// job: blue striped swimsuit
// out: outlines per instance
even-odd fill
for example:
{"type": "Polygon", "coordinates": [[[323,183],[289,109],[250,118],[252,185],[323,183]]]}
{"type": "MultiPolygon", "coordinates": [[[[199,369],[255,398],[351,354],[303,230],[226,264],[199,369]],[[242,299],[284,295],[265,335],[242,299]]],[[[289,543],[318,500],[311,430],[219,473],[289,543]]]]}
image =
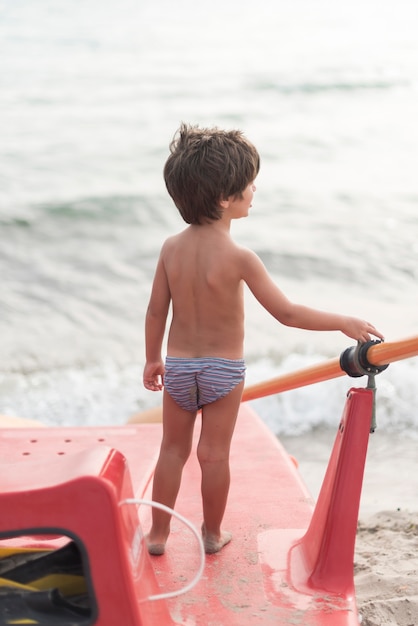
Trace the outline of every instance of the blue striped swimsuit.
{"type": "Polygon", "coordinates": [[[179,406],[187,411],[193,412],[225,396],[245,378],[246,367],[243,359],[234,360],[215,357],[188,358],[167,356],[165,362],[164,385],[166,390],[179,406]]]}

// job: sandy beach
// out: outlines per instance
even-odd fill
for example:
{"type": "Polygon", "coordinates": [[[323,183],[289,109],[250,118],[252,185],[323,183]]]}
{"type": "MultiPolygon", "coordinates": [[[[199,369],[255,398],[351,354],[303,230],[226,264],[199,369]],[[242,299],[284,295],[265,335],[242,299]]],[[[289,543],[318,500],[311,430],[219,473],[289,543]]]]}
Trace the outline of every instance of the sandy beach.
{"type": "MultiPolygon", "coordinates": [[[[358,607],[363,626],[416,626],[418,621],[418,456],[416,452],[418,441],[403,434],[381,432],[377,430],[370,438],[365,471],[355,552],[355,581],[358,607]]],[[[330,431],[319,431],[306,436],[280,438],[283,444],[299,463],[299,470],[312,495],[316,498],[319,493],[335,434],[330,431]]]]}
{"type": "Polygon", "coordinates": [[[384,511],[373,515],[359,523],[356,545],[355,570],[355,581],[359,611],[362,618],[362,626],[415,626],[418,622],[418,512],[404,511],[384,511]]]}

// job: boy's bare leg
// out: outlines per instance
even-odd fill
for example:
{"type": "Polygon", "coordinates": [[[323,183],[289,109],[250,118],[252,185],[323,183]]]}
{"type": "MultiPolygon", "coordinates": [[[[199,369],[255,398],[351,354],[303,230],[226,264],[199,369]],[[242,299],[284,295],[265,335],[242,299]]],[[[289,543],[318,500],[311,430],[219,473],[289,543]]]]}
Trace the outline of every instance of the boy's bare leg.
{"type": "Polygon", "coordinates": [[[198,457],[202,472],[202,481],[201,485],[204,521],[202,531],[206,553],[216,553],[233,538],[230,532],[220,530],[226,506],[230,483],[229,457],[231,441],[241,400],[244,384],[244,380],[226,396],[202,408],[202,428],[197,450],[198,457]]]}
{"type": "MultiPolygon", "coordinates": [[[[196,413],[184,411],[164,389],[163,412],[163,435],[159,457],[154,474],[152,499],[169,507],[174,508],[180,485],[183,467],[190,454],[196,413]]],[[[149,552],[155,555],[160,555],[164,553],[165,546],[170,530],[171,515],[153,507],[152,514],[152,527],[146,538],[149,552]]]]}

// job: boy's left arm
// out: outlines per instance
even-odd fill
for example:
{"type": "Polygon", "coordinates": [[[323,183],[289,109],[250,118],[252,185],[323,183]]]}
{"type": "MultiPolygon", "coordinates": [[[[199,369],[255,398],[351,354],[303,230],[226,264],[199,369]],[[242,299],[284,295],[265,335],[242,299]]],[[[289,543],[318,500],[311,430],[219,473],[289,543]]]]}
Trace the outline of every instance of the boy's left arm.
{"type": "Polygon", "coordinates": [[[358,318],[319,310],[291,302],[277,286],[269,275],[263,263],[255,253],[248,251],[245,255],[242,265],[244,269],[244,279],[254,295],[263,307],[280,322],[287,326],[319,331],[333,331],[338,330],[350,337],[361,342],[369,341],[371,334],[383,340],[383,335],[369,322],[358,318]]]}

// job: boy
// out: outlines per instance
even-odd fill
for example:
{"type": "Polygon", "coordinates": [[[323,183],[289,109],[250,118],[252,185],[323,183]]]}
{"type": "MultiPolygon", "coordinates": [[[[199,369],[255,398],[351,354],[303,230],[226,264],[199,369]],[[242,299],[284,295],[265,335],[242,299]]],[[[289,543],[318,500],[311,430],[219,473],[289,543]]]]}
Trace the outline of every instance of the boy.
{"type": "MultiPolygon", "coordinates": [[[[216,553],[231,540],[231,534],[221,529],[229,488],[229,451],[244,385],[245,367],[243,356],[244,323],[243,288],[245,282],[265,309],[282,324],[312,330],[339,330],[362,343],[370,340],[370,334],[383,338],[373,325],[357,318],[325,312],[292,303],[278,288],[255,253],[234,243],[230,235],[231,220],[247,217],[256,188],[254,182],[259,170],[260,160],[256,148],[238,130],[203,129],[182,124],[170,147],[170,154],[164,168],[164,177],[168,191],[188,226],[185,230],[167,239],[162,248],[156,271],[146,318],[146,364],[144,370],[144,386],[151,391],[163,390],[163,436],[153,484],[153,500],[174,508],[183,468],[191,450],[194,423],[198,410],[202,409],[202,423],[197,452],[202,474],[201,489],[203,508],[202,536],[207,554],[216,553]],[[165,364],[160,356],[170,302],[173,309],[165,364]]],[[[154,508],[152,527],[146,538],[149,552],[155,555],[163,554],[170,529],[170,515],[154,508]]]]}

